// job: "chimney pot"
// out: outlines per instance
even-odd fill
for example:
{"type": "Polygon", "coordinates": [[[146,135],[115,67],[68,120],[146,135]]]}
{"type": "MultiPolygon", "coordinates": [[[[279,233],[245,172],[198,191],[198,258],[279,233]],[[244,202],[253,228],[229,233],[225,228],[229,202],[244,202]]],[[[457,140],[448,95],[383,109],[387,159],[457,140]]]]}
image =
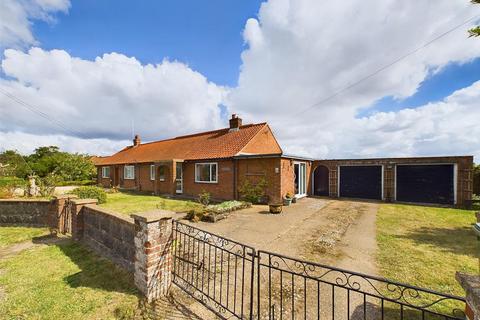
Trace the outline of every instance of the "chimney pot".
{"type": "Polygon", "coordinates": [[[139,136],[140,135],[135,135],[135,136],[133,140],[133,146],[135,147],[141,144],[141,140],[139,136]]]}
{"type": "Polygon", "coordinates": [[[230,131],[234,131],[239,130],[239,129],[242,124],[242,119],[237,116],[239,115],[235,114],[232,114],[232,116],[230,120],[229,121],[230,127],[230,131]]]}

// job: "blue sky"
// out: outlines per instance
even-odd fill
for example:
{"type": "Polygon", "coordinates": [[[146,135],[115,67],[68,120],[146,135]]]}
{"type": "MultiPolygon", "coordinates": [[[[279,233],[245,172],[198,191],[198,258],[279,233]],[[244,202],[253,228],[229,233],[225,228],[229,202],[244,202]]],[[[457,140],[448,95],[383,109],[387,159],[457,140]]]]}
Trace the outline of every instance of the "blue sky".
{"type": "MultiPolygon", "coordinates": [[[[257,0],[241,1],[210,0],[205,2],[192,0],[146,1],[137,1],[134,6],[129,1],[107,0],[103,1],[89,0],[73,0],[68,14],[56,13],[56,24],[35,20],[33,31],[42,48],[47,50],[61,48],[73,56],[91,60],[105,53],[116,52],[135,57],[143,63],[160,63],[163,59],[178,60],[189,65],[192,69],[198,71],[216,84],[234,87],[237,83],[241,62],[241,52],[246,48],[242,35],[247,18],[256,18],[262,1],[257,0]]],[[[440,72],[430,75],[421,84],[416,94],[406,99],[397,99],[387,96],[379,100],[371,107],[358,113],[359,117],[382,111],[396,111],[406,108],[413,108],[431,102],[439,101],[456,90],[466,87],[479,79],[480,69],[480,58],[469,63],[459,64],[453,63],[443,68],[440,72]]]]}
{"type": "Polygon", "coordinates": [[[143,63],[159,63],[165,58],[182,61],[217,84],[232,86],[236,85],[241,61],[240,55],[244,47],[242,32],[248,18],[255,17],[262,1],[254,0],[210,0],[206,1],[186,0],[151,1],[135,1],[134,5],[129,1],[107,0],[74,0],[68,14],[56,13],[57,23],[53,24],[41,21],[34,22],[33,31],[42,48],[47,49],[62,48],[74,56],[86,59],[92,59],[105,53],[116,52],[135,57],[143,63]]]}
{"type": "Polygon", "coordinates": [[[35,107],[40,113],[23,107],[0,94],[0,117],[8,117],[9,121],[0,121],[0,145],[28,152],[40,145],[55,144],[68,151],[110,154],[130,143],[133,122],[144,142],[224,127],[231,112],[239,114],[246,123],[268,121],[285,152],[321,158],[465,154],[480,155],[480,127],[476,119],[480,117],[480,39],[468,38],[467,29],[473,25],[472,16],[480,17],[480,7],[465,0],[350,0],[349,4],[334,0],[207,0],[143,1],[109,0],[1,0],[0,5],[0,89],[35,107]],[[354,88],[340,90],[386,65],[392,65],[354,88]],[[419,47],[408,59],[395,60],[419,47]],[[41,114],[46,114],[56,120],[48,122],[41,114]],[[331,99],[324,99],[341,90],[340,94],[331,99]],[[298,112],[313,104],[306,113],[298,112]],[[393,96],[406,96],[401,101],[393,96]],[[410,107],[410,112],[398,112],[410,107]],[[441,69],[436,73],[424,71],[441,69]]]}
{"type": "Polygon", "coordinates": [[[469,62],[461,64],[456,63],[452,63],[446,66],[439,72],[430,74],[421,84],[417,92],[413,95],[405,99],[395,99],[391,96],[384,97],[375,103],[372,107],[359,112],[358,117],[371,115],[376,112],[382,112],[397,111],[406,108],[415,108],[430,103],[440,101],[451,94],[455,91],[469,86],[480,79],[480,57],[469,62]]]}

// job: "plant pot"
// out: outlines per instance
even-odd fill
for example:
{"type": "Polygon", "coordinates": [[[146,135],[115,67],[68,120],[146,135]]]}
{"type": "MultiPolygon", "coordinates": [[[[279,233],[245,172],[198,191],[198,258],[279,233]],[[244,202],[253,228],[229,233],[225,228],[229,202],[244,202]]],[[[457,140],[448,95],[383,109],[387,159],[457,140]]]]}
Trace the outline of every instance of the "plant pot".
{"type": "Polygon", "coordinates": [[[288,206],[292,203],[292,198],[284,198],[283,201],[283,205],[288,206]]]}
{"type": "Polygon", "coordinates": [[[292,203],[296,203],[297,202],[297,198],[295,197],[292,198],[292,203]]]}
{"type": "Polygon", "coordinates": [[[274,214],[278,214],[282,212],[282,204],[269,204],[269,209],[270,213],[274,214]]]}

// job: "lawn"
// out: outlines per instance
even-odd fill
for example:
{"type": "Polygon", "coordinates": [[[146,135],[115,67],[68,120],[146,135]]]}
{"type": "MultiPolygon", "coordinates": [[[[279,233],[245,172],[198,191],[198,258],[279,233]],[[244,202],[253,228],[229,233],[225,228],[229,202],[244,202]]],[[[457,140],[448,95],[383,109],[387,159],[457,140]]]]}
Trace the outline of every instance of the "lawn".
{"type": "Polygon", "coordinates": [[[392,204],[382,204],[377,215],[377,240],[379,248],[377,259],[381,274],[387,278],[460,296],[464,296],[464,292],[455,279],[455,271],[462,271],[472,273],[478,273],[478,242],[472,229],[475,218],[472,211],[454,209],[392,204]]]}
{"type": "MultiPolygon", "coordinates": [[[[108,261],[98,257],[86,249],[66,239],[55,245],[36,247],[21,252],[13,257],[0,261],[0,319],[109,319],[121,317],[130,314],[136,307],[138,303],[137,291],[134,286],[132,276],[108,261]]],[[[0,228],[0,235],[3,235],[4,228],[0,228]]]]}
{"type": "Polygon", "coordinates": [[[0,226],[0,248],[3,247],[22,242],[27,241],[35,237],[43,236],[48,234],[49,232],[48,228],[44,228],[18,227],[6,227],[0,226]]]}
{"type": "Polygon", "coordinates": [[[107,196],[107,202],[100,205],[100,206],[110,210],[125,214],[130,214],[132,213],[149,211],[157,209],[171,210],[177,212],[186,212],[192,209],[200,208],[201,204],[193,201],[187,200],[170,199],[157,196],[136,194],[135,193],[121,192],[116,193],[109,193],[107,196]]]}

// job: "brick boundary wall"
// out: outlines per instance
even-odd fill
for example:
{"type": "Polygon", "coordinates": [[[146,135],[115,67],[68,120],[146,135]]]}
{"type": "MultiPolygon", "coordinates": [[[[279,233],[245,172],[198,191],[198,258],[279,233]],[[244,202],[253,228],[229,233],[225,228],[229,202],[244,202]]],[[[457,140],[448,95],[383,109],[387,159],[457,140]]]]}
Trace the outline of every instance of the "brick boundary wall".
{"type": "Polygon", "coordinates": [[[55,205],[53,201],[47,200],[14,199],[0,199],[0,223],[5,224],[14,224],[38,226],[45,226],[49,225],[49,217],[55,205]]]}
{"type": "Polygon", "coordinates": [[[80,211],[83,216],[81,217],[77,216],[77,221],[83,220],[82,229],[73,228],[76,235],[75,239],[80,240],[99,254],[106,257],[113,262],[131,272],[134,272],[135,244],[134,246],[135,230],[135,225],[133,219],[114,212],[105,210],[91,203],[88,203],[83,205],[80,211]]]}

